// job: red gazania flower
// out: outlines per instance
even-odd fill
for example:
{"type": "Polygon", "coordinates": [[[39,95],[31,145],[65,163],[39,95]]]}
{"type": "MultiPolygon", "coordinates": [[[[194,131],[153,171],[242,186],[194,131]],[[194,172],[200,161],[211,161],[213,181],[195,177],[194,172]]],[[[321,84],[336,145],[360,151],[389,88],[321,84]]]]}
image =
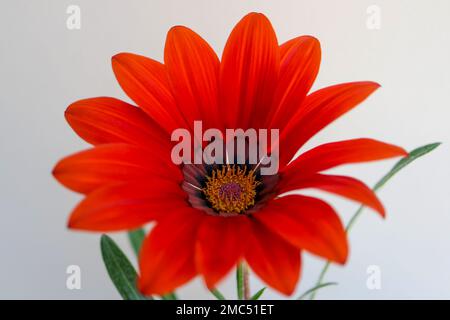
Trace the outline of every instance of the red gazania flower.
{"type": "Polygon", "coordinates": [[[307,188],[316,188],[354,200],[374,209],[384,216],[385,211],[374,193],[362,182],[350,177],[325,174],[325,170],[346,164],[378,160],[408,155],[402,148],[370,139],[358,139],[328,143],[309,150],[292,160],[297,151],[316,133],[364,100],[380,86],[369,81],[338,84],[308,94],[319,70],[321,54],[318,40],[310,36],[300,36],[280,45],[268,19],[263,14],[251,13],[244,17],[232,31],[220,60],[208,43],[190,29],[180,26],[174,27],[168,32],[164,55],[164,64],[139,55],[122,53],[112,57],[112,66],[118,82],[137,107],[113,98],[104,97],[81,100],[70,105],[65,114],[67,121],[77,134],[94,147],[62,159],[55,167],[53,174],[63,185],[86,196],[71,214],[68,226],[73,229],[107,232],[134,229],[152,221],[157,223],[144,241],[139,261],[140,273],[138,284],[143,294],[162,294],[170,292],[198,275],[203,277],[208,287],[214,287],[239,261],[246,261],[253,271],[270,286],[285,294],[293,293],[300,274],[302,249],[340,264],[346,263],[348,252],[347,238],[342,224],[334,209],[324,201],[304,195],[281,196],[285,192],[307,188]],[[175,128],[191,129],[195,120],[202,120],[205,128],[280,128],[280,170],[273,176],[261,176],[257,167],[224,165],[175,165],[170,158],[172,146],[170,135],[175,128]]]}

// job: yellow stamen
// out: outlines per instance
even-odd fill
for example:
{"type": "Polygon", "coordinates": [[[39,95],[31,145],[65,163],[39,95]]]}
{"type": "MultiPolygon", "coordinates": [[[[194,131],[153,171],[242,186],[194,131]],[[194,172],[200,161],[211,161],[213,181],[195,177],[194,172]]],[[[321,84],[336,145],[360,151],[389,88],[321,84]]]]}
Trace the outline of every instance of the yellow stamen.
{"type": "Polygon", "coordinates": [[[256,179],[254,172],[253,170],[247,171],[246,165],[242,168],[238,166],[223,165],[220,169],[214,169],[211,175],[206,177],[206,185],[202,190],[210,204],[216,211],[224,213],[241,213],[243,212],[255,204],[256,188],[260,183],[256,179]]]}

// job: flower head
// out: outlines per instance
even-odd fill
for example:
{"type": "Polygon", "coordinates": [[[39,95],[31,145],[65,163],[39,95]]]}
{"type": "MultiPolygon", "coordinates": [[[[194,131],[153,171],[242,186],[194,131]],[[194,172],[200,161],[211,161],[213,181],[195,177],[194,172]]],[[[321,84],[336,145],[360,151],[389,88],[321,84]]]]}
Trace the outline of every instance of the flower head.
{"type": "Polygon", "coordinates": [[[376,83],[367,81],[338,84],[309,93],[319,69],[321,52],[318,40],[310,36],[301,36],[279,45],[274,31],[268,19],[263,14],[251,13],[244,17],[232,31],[220,60],[210,46],[196,33],[185,27],[174,27],[168,32],[164,55],[164,64],[139,55],[124,53],[113,56],[112,65],[118,82],[137,107],[113,98],[101,97],[78,101],[69,106],[66,112],[66,119],[77,134],[92,145],[91,149],[77,153],[61,160],[54,169],[55,178],[68,188],[86,195],[70,215],[69,228],[104,232],[134,229],[152,221],[157,223],[144,242],[140,256],[139,289],[146,294],[162,294],[170,292],[198,275],[203,277],[208,287],[215,287],[239,261],[245,260],[256,274],[270,286],[285,294],[292,294],[300,275],[302,249],[340,264],[347,260],[348,252],[347,238],[339,217],[330,205],[319,199],[298,194],[285,196],[286,192],[308,188],[320,189],[356,201],[374,209],[384,216],[383,206],[373,192],[362,182],[351,177],[326,174],[325,170],[345,164],[378,160],[407,155],[402,148],[370,139],[358,139],[328,143],[309,150],[294,159],[295,154],[309,139],[330,123],[360,103],[380,86],[376,83]],[[181,127],[195,135],[193,123],[202,120],[205,128],[232,129],[279,128],[279,171],[271,175],[262,175],[260,163],[175,164],[171,159],[171,133],[181,127]]]}

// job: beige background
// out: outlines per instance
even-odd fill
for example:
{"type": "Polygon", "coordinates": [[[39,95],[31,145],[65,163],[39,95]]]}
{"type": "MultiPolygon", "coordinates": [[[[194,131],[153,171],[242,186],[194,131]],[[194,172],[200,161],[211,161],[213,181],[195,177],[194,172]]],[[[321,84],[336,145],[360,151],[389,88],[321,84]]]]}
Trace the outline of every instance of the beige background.
{"type": "MultiPolygon", "coordinates": [[[[346,81],[375,80],[384,86],[361,106],[322,132],[309,143],[306,149],[319,143],[362,136],[389,141],[410,149],[429,142],[442,141],[443,145],[436,151],[399,174],[380,194],[389,214],[385,221],[367,210],[351,235],[351,256],[346,268],[333,267],[326,280],[339,281],[339,286],[323,290],[319,298],[365,299],[394,298],[450,298],[450,211],[449,188],[450,88],[449,0],[332,1],[236,1],[225,0],[165,1],[2,0],[0,10],[0,213],[0,298],[57,298],[66,299],[119,297],[106,275],[99,253],[99,235],[66,231],[65,223],[70,211],[80,197],[63,188],[52,179],[50,172],[54,163],[63,156],[86,147],[64,122],[63,113],[68,104],[80,98],[107,95],[126,99],[115,80],[110,67],[110,56],[122,51],[130,51],[161,59],[166,32],[172,25],[185,24],[198,32],[220,53],[231,28],[248,11],[261,11],[270,18],[281,42],[301,34],[310,34],[320,38],[324,59],[315,88],[346,81]],[[76,264],[82,268],[82,289],[71,291],[65,288],[66,266],[76,264]],[[366,8],[373,3],[382,8],[381,30],[368,30],[366,8]],[[366,286],[368,265],[378,265],[382,272],[382,290],[369,290],[366,286]],[[81,30],[68,30],[66,9],[71,3],[81,7],[81,30]]],[[[388,162],[354,166],[337,170],[353,174],[371,185],[393,164],[388,162]]],[[[298,292],[304,292],[315,280],[323,262],[307,255],[298,292]]],[[[182,298],[204,298],[211,297],[197,280],[178,291],[182,298]]],[[[331,200],[346,221],[358,206],[333,197],[325,197],[331,200]]],[[[234,277],[230,276],[219,288],[229,297],[235,297],[234,277]]],[[[124,235],[118,234],[113,236],[131,254],[124,235]]],[[[252,278],[252,290],[261,288],[258,280],[252,278]]],[[[280,298],[272,291],[268,291],[265,298],[280,298]]]]}

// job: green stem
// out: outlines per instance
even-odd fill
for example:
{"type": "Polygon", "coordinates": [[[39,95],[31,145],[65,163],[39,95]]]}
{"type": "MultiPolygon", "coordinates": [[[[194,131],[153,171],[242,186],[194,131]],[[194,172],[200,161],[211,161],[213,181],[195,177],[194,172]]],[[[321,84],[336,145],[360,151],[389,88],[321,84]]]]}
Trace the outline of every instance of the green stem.
{"type": "Polygon", "coordinates": [[[237,290],[237,296],[238,300],[243,300],[244,293],[243,284],[243,264],[241,263],[240,262],[237,266],[236,274],[237,290]]]}
{"type": "MultiPolygon", "coordinates": [[[[363,211],[364,207],[362,205],[355,213],[351,218],[346,226],[345,230],[347,235],[355,223],[357,219],[361,214],[363,211]]],[[[319,286],[322,284],[326,274],[332,262],[328,261],[327,261],[321,271],[315,286],[319,286]]],[[[312,300],[314,300],[316,296],[317,291],[315,291],[311,293],[310,298],[312,300]]]]}
{"type": "Polygon", "coordinates": [[[247,265],[243,262],[242,262],[238,264],[236,273],[237,287],[237,292],[238,300],[249,300],[250,298],[249,277],[249,271],[247,265]]]}
{"type": "MultiPolygon", "coordinates": [[[[329,261],[327,261],[321,271],[318,279],[316,282],[315,286],[319,286],[321,285],[328,270],[331,264],[331,262],[329,261]]],[[[314,300],[316,296],[317,291],[313,291],[310,296],[310,300],[314,300]]]]}
{"type": "Polygon", "coordinates": [[[249,269],[247,265],[248,264],[243,263],[243,275],[244,295],[244,300],[250,300],[251,296],[250,292],[249,275],[249,269]]]}
{"type": "MultiPolygon", "coordinates": [[[[441,144],[439,143],[433,143],[415,149],[409,153],[409,155],[403,158],[394,165],[394,167],[377,182],[372,189],[375,192],[385,185],[390,179],[402,169],[418,158],[430,152],[436,148],[441,144]]],[[[351,218],[347,224],[345,230],[347,235],[363,211],[364,206],[360,206],[353,216],[351,218]]],[[[320,286],[323,282],[325,276],[330,266],[331,261],[327,261],[321,271],[315,286],[320,286]]],[[[311,300],[315,299],[317,291],[312,292],[310,296],[311,300]]]]}

